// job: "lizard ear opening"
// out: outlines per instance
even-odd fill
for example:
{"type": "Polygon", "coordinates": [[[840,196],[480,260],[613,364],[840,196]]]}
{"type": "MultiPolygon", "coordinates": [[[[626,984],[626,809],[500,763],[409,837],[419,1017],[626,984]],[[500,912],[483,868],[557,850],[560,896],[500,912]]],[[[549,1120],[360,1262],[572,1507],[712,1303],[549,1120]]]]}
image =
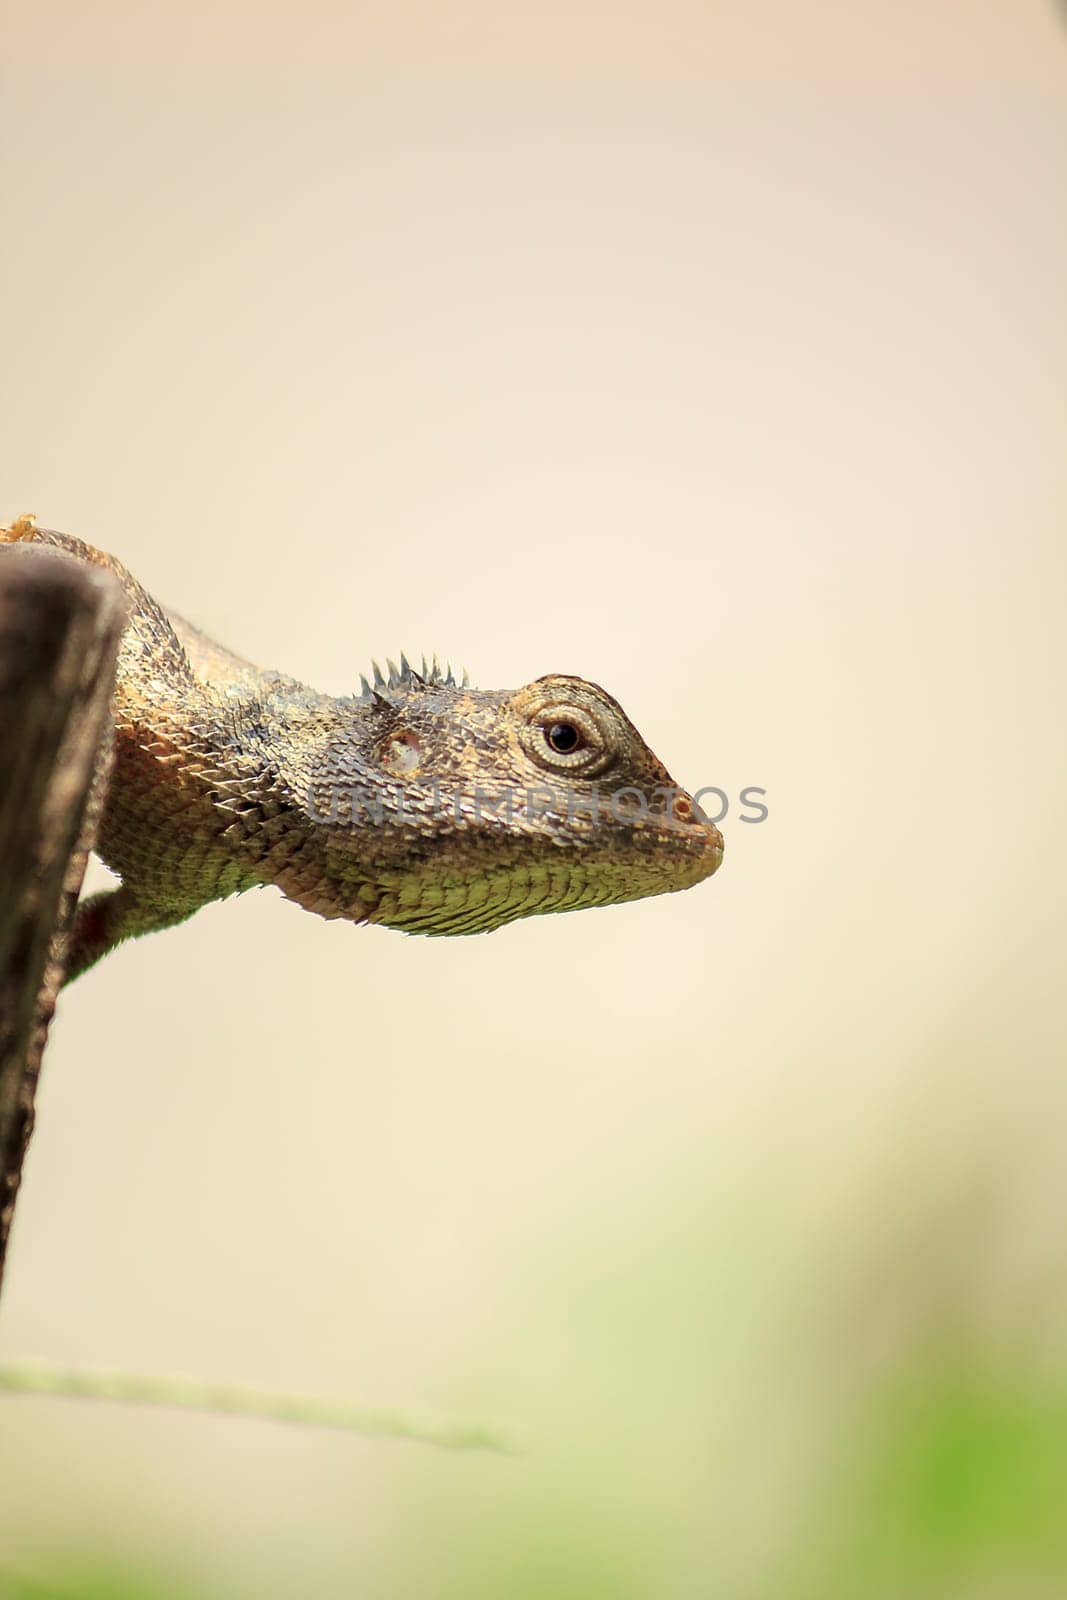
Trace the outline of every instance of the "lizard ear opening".
{"type": "Polygon", "coordinates": [[[392,774],[402,777],[411,776],[418,771],[422,758],[422,746],[417,734],[409,730],[402,730],[393,733],[388,739],[381,758],[383,767],[392,774]]]}

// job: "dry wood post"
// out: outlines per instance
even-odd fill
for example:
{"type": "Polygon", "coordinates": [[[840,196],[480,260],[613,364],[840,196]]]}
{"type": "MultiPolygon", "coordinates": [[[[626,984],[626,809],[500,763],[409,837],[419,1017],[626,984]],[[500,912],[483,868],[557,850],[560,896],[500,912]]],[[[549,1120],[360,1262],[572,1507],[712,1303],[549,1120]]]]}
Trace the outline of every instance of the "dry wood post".
{"type": "Polygon", "coordinates": [[[32,1129],[35,1091],[41,1056],[63,972],[65,936],[80,886],[105,790],[110,757],[109,706],[125,612],[122,590],[108,574],[82,567],[48,549],[26,544],[0,544],[0,1281],[26,1147],[32,1129]]]}

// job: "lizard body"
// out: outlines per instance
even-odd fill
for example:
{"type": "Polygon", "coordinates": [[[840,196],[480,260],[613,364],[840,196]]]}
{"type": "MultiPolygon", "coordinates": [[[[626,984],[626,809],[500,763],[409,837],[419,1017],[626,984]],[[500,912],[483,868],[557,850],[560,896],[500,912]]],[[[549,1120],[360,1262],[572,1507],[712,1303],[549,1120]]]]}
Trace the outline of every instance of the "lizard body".
{"type": "Polygon", "coordinates": [[[722,857],[722,836],[675,784],[614,699],[599,687],[576,677],[552,674],[516,691],[477,691],[434,666],[417,673],[406,661],[347,698],[323,695],[290,677],[257,669],[158,604],[114,557],[23,518],[0,532],[0,545],[28,539],[112,572],[125,591],[129,609],[113,699],[114,766],[95,849],[122,884],[82,902],[72,933],[68,981],[125,938],[175,924],[211,901],[266,883],[319,915],[431,934],[487,932],[519,917],[618,902],[690,887],[715,871],[722,857]]]}

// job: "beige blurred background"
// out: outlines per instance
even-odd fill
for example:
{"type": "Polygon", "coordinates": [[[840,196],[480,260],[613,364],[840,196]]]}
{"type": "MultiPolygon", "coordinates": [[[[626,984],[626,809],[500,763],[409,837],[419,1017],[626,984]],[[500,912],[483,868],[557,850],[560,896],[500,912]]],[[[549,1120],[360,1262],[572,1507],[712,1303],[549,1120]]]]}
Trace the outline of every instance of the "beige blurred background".
{"type": "Polygon", "coordinates": [[[936,1373],[1045,1418],[1067,1393],[1063,997],[1067,31],[1038,0],[874,0],[636,5],[53,3],[0,4],[4,323],[0,505],[115,551],[154,593],[246,655],[347,693],[373,655],[438,649],[491,688],[574,670],[614,691],[681,783],[767,788],[766,823],[726,818],[723,870],[693,893],[442,942],[319,922],[265,890],[121,952],[64,996],[50,1049],[0,1318],[0,1358],[237,1381],[508,1429],[526,1450],[512,1462],[237,1422],[13,1398],[1,1401],[0,1569],[54,1585],[88,1556],[178,1593],[217,1596],[718,1596],[818,1593],[1061,1595],[1067,1563],[1024,1490],[1013,1538],[984,1554],[980,1590],[952,1566],[894,1588],[893,1554],[842,1531],[841,1496],[894,1450],[902,1400],[936,1373]]]}

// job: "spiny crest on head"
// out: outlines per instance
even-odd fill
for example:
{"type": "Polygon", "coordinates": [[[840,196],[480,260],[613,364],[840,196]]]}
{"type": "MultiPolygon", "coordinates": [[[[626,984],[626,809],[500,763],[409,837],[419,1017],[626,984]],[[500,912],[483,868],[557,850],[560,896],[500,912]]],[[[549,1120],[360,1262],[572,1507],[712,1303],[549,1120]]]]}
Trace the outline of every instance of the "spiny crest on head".
{"type": "Polygon", "coordinates": [[[385,674],[376,659],[372,661],[372,680],[361,674],[359,700],[387,705],[393,704],[389,697],[390,690],[404,694],[433,686],[470,688],[469,676],[465,668],[458,681],[449,663],[442,667],[435,652],[429,665],[424,654],[421,659],[421,670],[415,669],[402,651],[399,666],[387,656],[385,674]]]}

